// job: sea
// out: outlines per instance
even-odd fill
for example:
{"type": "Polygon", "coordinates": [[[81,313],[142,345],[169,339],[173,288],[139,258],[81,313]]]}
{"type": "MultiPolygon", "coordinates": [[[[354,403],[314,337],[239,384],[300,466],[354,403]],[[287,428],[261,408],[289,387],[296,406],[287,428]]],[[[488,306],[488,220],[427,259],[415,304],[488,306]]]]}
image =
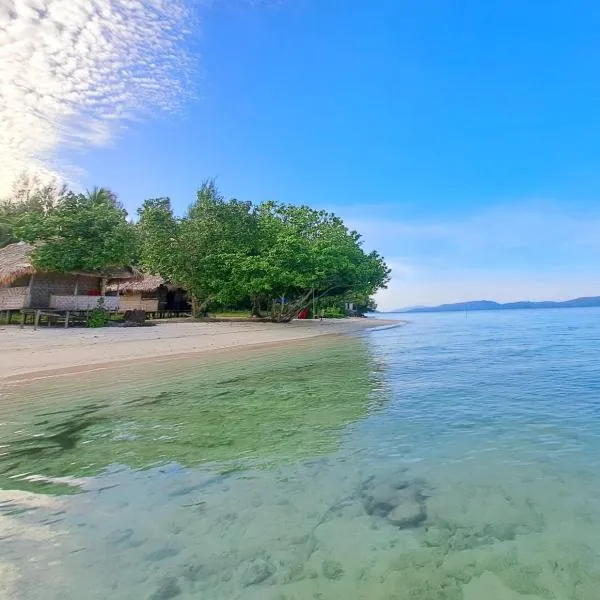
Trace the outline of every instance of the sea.
{"type": "Polygon", "coordinates": [[[598,308],[397,315],[405,324],[342,337],[328,337],[206,360],[188,356],[9,384],[0,387],[0,598],[14,600],[171,600],[598,600],[600,596],[600,312],[598,308]]]}

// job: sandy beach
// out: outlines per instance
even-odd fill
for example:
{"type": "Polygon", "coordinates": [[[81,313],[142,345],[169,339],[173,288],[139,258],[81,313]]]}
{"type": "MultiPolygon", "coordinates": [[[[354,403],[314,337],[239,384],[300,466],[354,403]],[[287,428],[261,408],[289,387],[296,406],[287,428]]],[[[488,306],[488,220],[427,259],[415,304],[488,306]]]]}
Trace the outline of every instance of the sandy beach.
{"type": "Polygon", "coordinates": [[[13,381],[56,372],[76,372],[86,367],[165,357],[182,354],[216,352],[304,340],[325,335],[347,334],[371,328],[401,323],[396,321],[367,319],[343,319],[345,320],[297,321],[287,324],[240,322],[162,322],[153,326],[137,328],[72,329],[42,328],[35,331],[31,328],[21,329],[15,326],[0,327],[0,381],[13,381]]]}

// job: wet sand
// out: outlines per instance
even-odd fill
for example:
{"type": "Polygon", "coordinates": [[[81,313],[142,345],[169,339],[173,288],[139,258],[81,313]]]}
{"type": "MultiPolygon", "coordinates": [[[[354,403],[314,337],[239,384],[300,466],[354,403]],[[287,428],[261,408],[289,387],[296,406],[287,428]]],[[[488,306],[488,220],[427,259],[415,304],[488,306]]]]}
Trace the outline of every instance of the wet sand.
{"type": "Polygon", "coordinates": [[[0,327],[0,380],[7,382],[58,373],[79,372],[91,367],[195,353],[216,353],[231,352],[232,356],[247,349],[308,339],[326,335],[336,335],[354,333],[370,328],[403,324],[399,321],[367,319],[343,319],[345,320],[297,321],[287,324],[241,322],[222,322],[212,323],[194,322],[160,323],[150,327],[136,328],[72,329],[21,329],[16,326],[0,327]]]}

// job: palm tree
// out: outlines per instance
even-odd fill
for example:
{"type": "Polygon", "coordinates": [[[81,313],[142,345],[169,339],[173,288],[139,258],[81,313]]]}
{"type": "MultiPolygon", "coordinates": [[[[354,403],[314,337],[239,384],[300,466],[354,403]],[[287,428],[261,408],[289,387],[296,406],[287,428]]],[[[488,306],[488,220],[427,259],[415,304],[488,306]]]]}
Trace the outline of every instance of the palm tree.
{"type": "Polygon", "coordinates": [[[95,203],[107,203],[112,204],[116,206],[121,207],[120,203],[118,201],[116,194],[107,188],[102,187],[98,186],[94,186],[93,190],[86,190],[86,197],[90,202],[95,203]]]}

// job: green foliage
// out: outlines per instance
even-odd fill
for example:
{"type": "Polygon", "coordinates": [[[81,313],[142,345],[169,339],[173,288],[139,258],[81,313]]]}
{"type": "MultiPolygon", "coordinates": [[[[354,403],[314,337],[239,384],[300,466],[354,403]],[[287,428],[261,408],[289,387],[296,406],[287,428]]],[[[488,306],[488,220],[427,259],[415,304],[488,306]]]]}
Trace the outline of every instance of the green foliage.
{"type": "Polygon", "coordinates": [[[181,269],[185,262],[181,255],[180,221],[174,216],[169,198],[155,198],[146,200],[138,210],[139,220],[137,227],[138,250],[140,254],[141,266],[147,272],[161,275],[173,283],[187,279],[181,269]]]}
{"type": "Polygon", "coordinates": [[[362,314],[375,310],[377,306],[373,299],[369,295],[354,291],[350,291],[343,294],[326,296],[319,299],[316,303],[316,312],[318,316],[321,310],[327,310],[332,309],[344,315],[347,313],[347,305],[352,304],[356,312],[362,314]]]}
{"type": "Polygon", "coordinates": [[[326,308],[325,308],[318,314],[324,318],[342,318],[346,316],[344,311],[340,308],[336,306],[331,306],[326,308]]]}
{"type": "Polygon", "coordinates": [[[104,299],[99,297],[97,307],[91,311],[88,317],[87,322],[87,327],[94,328],[98,328],[103,327],[107,325],[109,321],[109,317],[107,312],[104,306],[104,299]]]}
{"type": "Polygon", "coordinates": [[[259,236],[256,253],[246,257],[238,274],[239,280],[244,281],[246,292],[249,296],[286,297],[288,301],[282,310],[272,312],[276,320],[289,320],[312,301],[313,294],[318,298],[350,292],[368,296],[386,285],[390,272],[382,258],[375,252],[366,254],[362,248],[360,235],[356,232],[348,230],[341,219],[334,214],[316,210],[306,206],[300,206],[266,203],[257,208],[259,236]]]}
{"type": "Polygon", "coordinates": [[[204,314],[211,302],[230,303],[242,299],[244,295],[243,282],[237,278],[236,266],[252,252],[256,235],[256,221],[251,203],[225,199],[220,195],[212,180],[204,183],[198,192],[196,201],[190,206],[185,218],[177,219],[173,214],[169,199],[162,198],[147,200],[139,211],[139,232],[141,260],[144,267],[151,272],[158,273],[167,279],[184,287],[193,296],[196,314],[204,314]]]}
{"type": "Polygon", "coordinates": [[[31,177],[23,173],[15,183],[9,196],[0,200],[0,248],[23,239],[21,231],[26,222],[32,218],[40,218],[62,200],[67,193],[66,188],[60,186],[55,182],[43,184],[37,179],[31,177]]]}
{"type": "Polygon", "coordinates": [[[17,242],[19,239],[16,232],[17,225],[19,221],[21,211],[10,203],[6,201],[0,202],[0,248],[12,243],[17,242]]]}
{"type": "Polygon", "coordinates": [[[288,321],[312,301],[313,293],[317,298],[348,294],[368,300],[368,296],[386,285],[390,272],[382,258],[375,252],[368,254],[362,249],[360,234],[348,230],[340,218],[332,214],[305,206],[286,205],[268,202],[256,207],[250,203],[223,199],[213,181],[204,183],[186,215],[180,219],[174,217],[169,199],[160,198],[146,201],[140,211],[139,232],[141,260],[146,269],[186,288],[195,300],[195,314],[205,313],[210,303],[228,304],[243,303],[250,298],[253,314],[260,314],[261,306],[270,310],[273,320],[288,321]],[[273,301],[282,297],[286,299],[283,305],[273,301]]]}
{"type": "Polygon", "coordinates": [[[35,211],[26,213],[19,229],[20,237],[26,241],[37,243],[33,258],[36,267],[43,270],[63,272],[76,271],[94,271],[107,272],[116,267],[130,266],[136,257],[136,242],[134,226],[127,221],[127,213],[118,203],[113,193],[103,189],[96,189],[87,195],[68,193],[55,204],[40,212],[35,211]]]}

